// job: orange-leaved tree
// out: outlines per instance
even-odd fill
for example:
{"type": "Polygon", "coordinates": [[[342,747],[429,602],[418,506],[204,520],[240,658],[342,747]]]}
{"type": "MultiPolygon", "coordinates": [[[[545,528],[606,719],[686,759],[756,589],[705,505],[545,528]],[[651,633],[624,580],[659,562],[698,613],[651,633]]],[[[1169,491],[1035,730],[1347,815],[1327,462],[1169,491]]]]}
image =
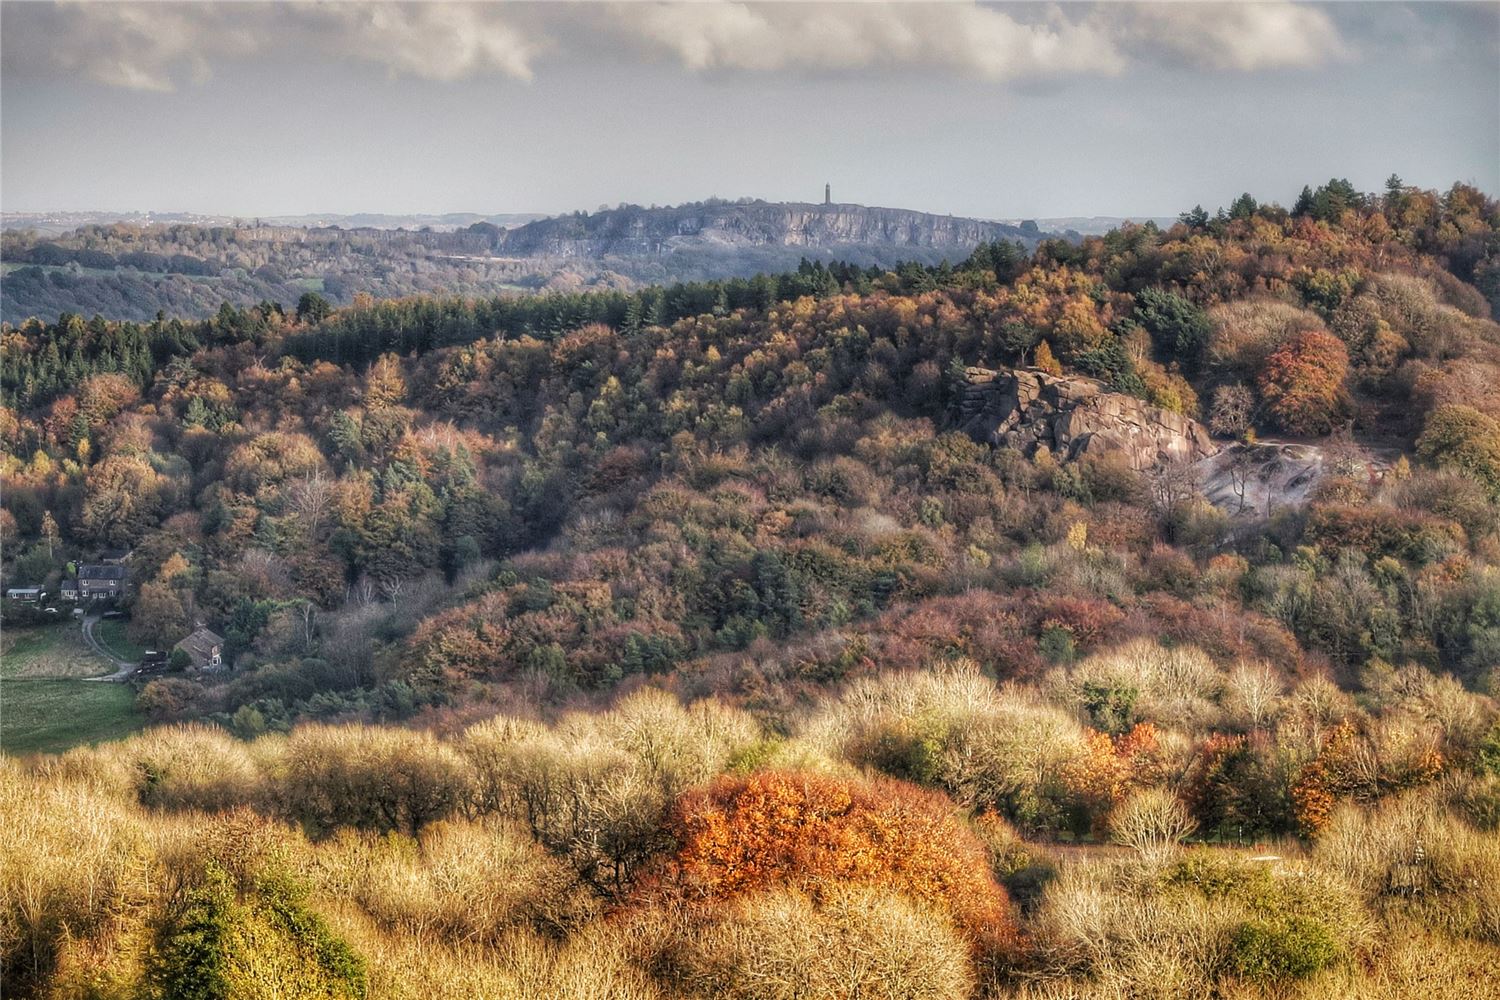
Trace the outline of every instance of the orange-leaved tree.
{"type": "Polygon", "coordinates": [[[643,883],[641,894],[646,900],[710,901],[773,888],[793,887],[818,898],[830,889],[856,884],[883,886],[949,914],[979,952],[997,951],[1013,940],[1016,928],[1010,900],[989,869],[983,845],[957,817],[947,797],[895,780],[861,781],[800,772],[768,771],[745,776],[725,776],[706,787],[681,797],[668,821],[680,847],[665,865],[643,883]]]}
{"type": "Polygon", "coordinates": [[[1272,418],[1284,429],[1293,434],[1327,434],[1343,416],[1348,404],[1344,386],[1349,364],[1347,348],[1336,336],[1317,330],[1309,330],[1293,336],[1269,357],[1259,376],[1259,388],[1272,418]]]}

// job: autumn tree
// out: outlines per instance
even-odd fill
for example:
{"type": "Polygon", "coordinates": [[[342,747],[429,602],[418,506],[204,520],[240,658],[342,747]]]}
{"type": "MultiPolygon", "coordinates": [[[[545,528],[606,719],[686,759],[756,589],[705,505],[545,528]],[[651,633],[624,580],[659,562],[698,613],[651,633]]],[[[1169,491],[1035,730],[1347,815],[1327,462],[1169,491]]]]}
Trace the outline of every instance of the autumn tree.
{"type": "Polygon", "coordinates": [[[1033,362],[1034,367],[1050,375],[1058,376],[1062,375],[1062,367],[1055,356],[1048,342],[1044,339],[1037,346],[1033,362]]]}
{"type": "Polygon", "coordinates": [[[1283,429],[1293,434],[1316,435],[1328,433],[1343,416],[1347,407],[1347,398],[1344,385],[1348,370],[1348,352],[1342,341],[1327,332],[1308,330],[1297,335],[1285,343],[1269,357],[1258,379],[1259,388],[1270,415],[1283,429]]]}
{"type": "Polygon", "coordinates": [[[1466,405],[1452,404],[1438,407],[1428,418],[1423,432],[1417,443],[1418,453],[1432,464],[1460,472],[1478,481],[1493,498],[1500,499],[1500,421],[1466,405]]]}

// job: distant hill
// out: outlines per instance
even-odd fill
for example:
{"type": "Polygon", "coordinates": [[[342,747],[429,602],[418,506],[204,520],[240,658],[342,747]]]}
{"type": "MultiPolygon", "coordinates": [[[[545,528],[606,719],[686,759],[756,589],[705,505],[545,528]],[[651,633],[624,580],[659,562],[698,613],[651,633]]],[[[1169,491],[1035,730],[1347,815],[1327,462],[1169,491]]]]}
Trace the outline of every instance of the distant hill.
{"type": "Polygon", "coordinates": [[[438,216],[332,215],[239,220],[184,214],[67,213],[7,216],[3,242],[4,285],[0,299],[0,318],[15,323],[33,315],[52,319],[64,311],[144,322],[159,312],[193,318],[212,316],[223,303],[246,307],[266,300],[292,306],[305,291],[317,291],[339,306],[362,294],[384,299],[419,294],[489,295],[545,289],[623,288],[793,271],[802,258],[887,268],[903,263],[962,262],[979,243],[1007,240],[1031,248],[1048,235],[1034,223],[1013,224],[882,207],[714,200],[669,207],[628,206],[559,216],[450,214],[438,216]]]}
{"type": "Polygon", "coordinates": [[[0,220],[0,228],[7,230],[32,230],[42,235],[55,236],[71,232],[81,227],[121,224],[136,226],[170,225],[235,226],[269,225],[302,228],[330,227],[384,229],[431,229],[435,231],[451,231],[481,222],[502,226],[512,226],[547,217],[542,213],[497,213],[395,214],[373,213],[342,214],[332,213],[272,216],[241,216],[179,212],[128,212],[82,211],[78,212],[6,212],[0,220]]]}
{"type": "Polygon", "coordinates": [[[839,203],[821,204],[754,201],[726,202],[716,200],[662,208],[628,206],[592,213],[580,213],[535,221],[494,234],[494,247],[507,254],[561,257],[655,256],[683,250],[745,247],[789,247],[803,250],[846,247],[883,248],[926,256],[928,251],[969,251],[979,243],[1006,240],[1034,243],[1040,234],[1035,226],[1016,225],[908,210],[839,203]]]}
{"type": "Polygon", "coordinates": [[[1171,216],[1089,216],[1085,217],[1057,217],[1039,218],[1034,221],[1041,230],[1063,234],[1074,233],[1082,236],[1101,235],[1128,223],[1141,224],[1151,222],[1163,229],[1168,228],[1178,220],[1171,216]]]}

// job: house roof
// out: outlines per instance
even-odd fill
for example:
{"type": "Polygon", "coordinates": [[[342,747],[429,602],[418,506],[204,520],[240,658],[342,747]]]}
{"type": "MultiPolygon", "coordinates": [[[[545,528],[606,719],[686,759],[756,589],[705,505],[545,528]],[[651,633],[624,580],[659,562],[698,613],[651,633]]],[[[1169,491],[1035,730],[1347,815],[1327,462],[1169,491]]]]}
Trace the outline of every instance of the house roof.
{"type": "Polygon", "coordinates": [[[126,567],[118,565],[86,564],[78,567],[78,578],[93,580],[125,580],[127,573],[126,567]]]}
{"type": "Polygon", "coordinates": [[[205,627],[200,627],[175,645],[174,649],[182,649],[195,659],[206,661],[212,658],[214,646],[222,646],[224,639],[205,627]]]}

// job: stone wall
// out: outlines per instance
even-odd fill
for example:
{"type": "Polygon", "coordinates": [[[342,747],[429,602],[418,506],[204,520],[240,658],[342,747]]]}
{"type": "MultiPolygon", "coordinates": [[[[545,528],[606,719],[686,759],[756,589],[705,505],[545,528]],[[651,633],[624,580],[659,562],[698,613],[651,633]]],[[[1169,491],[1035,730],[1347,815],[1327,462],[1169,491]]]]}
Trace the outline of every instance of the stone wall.
{"type": "Polygon", "coordinates": [[[1218,451],[1204,427],[1186,416],[1151,405],[1135,397],[1110,391],[1098,380],[1075,376],[1053,376],[1036,369],[994,370],[971,367],[966,370],[967,386],[953,414],[958,426],[976,440],[1000,447],[1017,448],[1029,457],[1044,447],[1061,460],[1116,452],[1124,454],[1132,467],[1140,471],[1171,462],[1196,462],[1218,451]]]}

